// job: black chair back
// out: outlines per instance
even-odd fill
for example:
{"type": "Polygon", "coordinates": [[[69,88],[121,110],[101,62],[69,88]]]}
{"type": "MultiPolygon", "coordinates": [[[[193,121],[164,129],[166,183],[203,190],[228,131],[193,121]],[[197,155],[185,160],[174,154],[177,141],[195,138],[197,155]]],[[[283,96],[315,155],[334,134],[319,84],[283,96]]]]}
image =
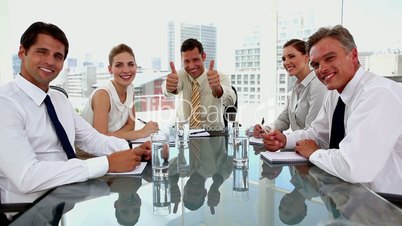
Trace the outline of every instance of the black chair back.
{"type": "Polygon", "coordinates": [[[232,88],[236,96],[236,99],[234,105],[225,106],[224,109],[223,117],[224,121],[224,125],[226,129],[228,125],[228,118],[227,113],[237,113],[238,103],[238,96],[236,88],[233,85],[232,88]]]}
{"type": "Polygon", "coordinates": [[[62,92],[68,99],[68,94],[64,88],[58,86],[50,85],[49,87],[52,89],[62,92]]]}

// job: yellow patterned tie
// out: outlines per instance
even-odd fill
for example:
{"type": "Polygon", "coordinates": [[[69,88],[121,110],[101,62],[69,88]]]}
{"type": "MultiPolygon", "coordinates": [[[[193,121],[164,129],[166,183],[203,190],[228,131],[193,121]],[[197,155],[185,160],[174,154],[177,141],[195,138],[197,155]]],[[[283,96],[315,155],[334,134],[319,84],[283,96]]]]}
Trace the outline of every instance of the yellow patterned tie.
{"type": "Polygon", "coordinates": [[[192,111],[191,109],[190,128],[199,128],[201,127],[200,112],[200,99],[199,84],[195,81],[193,81],[192,84],[191,103],[192,111]]]}

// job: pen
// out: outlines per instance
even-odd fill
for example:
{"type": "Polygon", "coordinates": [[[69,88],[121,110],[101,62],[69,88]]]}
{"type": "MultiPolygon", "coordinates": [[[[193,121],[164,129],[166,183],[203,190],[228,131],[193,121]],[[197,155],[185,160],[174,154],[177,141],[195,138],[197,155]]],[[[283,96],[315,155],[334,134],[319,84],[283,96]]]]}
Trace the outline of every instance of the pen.
{"type": "Polygon", "coordinates": [[[147,124],[147,122],[139,118],[137,118],[138,120],[139,121],[144,124],[147,124]]]}
{"type": "Polygon", "coordinates": [[[265,132],[267,135],[269,133],[263,125],[265,121],[264,117],[263,116],[261,123],[261,127],[263,131],[263,132],[261,131],[260,133],[264,133],[265,132]]]}
{"type": "MultiPolygon", "coordinates": [[[[137,118],[137,120],[144,124],[147,124],[147,122],[139,118],[137,118]]],[[[158,130],[159,131],[160,131],[159,127],[158,130]]]]}
{"type": "Polygon", "coordinates": [[[131,140],[127,140],[128,144],[130,149],[132,149],[132,144],[131,140]]]}
{"type": "Polygon", "coordinates": [[[269,134],[269,130],[268,132],[265,127],[262,127],[262,128],[265,133],[265,134],[269,134]]]}

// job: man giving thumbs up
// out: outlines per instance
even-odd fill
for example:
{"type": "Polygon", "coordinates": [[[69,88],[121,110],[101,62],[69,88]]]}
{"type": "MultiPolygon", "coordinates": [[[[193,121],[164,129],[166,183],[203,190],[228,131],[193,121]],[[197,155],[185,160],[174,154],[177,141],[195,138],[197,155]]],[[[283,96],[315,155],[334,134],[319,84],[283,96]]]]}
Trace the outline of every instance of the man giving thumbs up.
{"type": "Polygon", "coordinates": [[[176,105],[177,117],[181,120],[187,119],[190,123],[191,114],[199,114],[200,127],[210,130],[221,130],[224,128],[223,117],[224,106],[234,105],[236,99],[236,95],[232,89],[229,78],[223,74],[214,69],[215,64],[214,60],[210,60],[210,65],[208,70],[205,69],[204,63],[206,59],[206,54],[201,43],[198,40],[190,38],[183,42],[181,48],[181,57],[184,70],[177,71],[173,62],[170,62],[171,73],[167,75],[167,77],[162,86],[163,91],[166,96],[176,95],[179,100],[177,107],[176,105]],[[192,106],[192,102],[197,102],[199,96],[199,107],[192,106]],[[197,97],[193,97],[198,93],[197,97]]]}

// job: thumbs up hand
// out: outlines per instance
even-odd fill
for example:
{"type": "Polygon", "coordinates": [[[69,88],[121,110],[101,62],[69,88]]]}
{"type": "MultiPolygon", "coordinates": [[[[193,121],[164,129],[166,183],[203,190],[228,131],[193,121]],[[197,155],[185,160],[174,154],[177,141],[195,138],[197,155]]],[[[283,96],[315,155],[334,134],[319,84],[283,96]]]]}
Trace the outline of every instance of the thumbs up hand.
{"type": "Polygon", "coordinates": [[[166,81],[166,88],[168,92],[172,93],[176,93],[177,91],[177,90],[179,79],[177,72],[175,68],[174,62],[172,60],[170,63],[171,72],[172,73],[168,74],[166,81]]]}
{"type": "Polygon", "coordinates": [[[219,97],[223,94],[223,90],[220,84],[220,78],[218,73],[215,69],[214,71],[214,60],[211,60],[210,63],[209,68],[207,72],[207,76],[210,88],[211,88],[215,97],[219,97]]]}

